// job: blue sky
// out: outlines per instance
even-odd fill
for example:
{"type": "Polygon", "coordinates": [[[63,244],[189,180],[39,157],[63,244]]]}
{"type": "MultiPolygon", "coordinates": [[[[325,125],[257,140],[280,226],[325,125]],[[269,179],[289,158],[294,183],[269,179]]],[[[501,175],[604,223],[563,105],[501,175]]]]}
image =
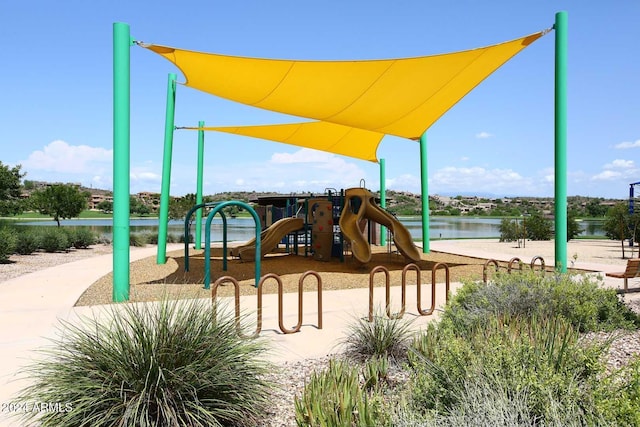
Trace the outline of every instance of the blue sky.
{"type": "MultiPolygon", "coordinates": [[[[0,106],[0,161],[12,165],[21,164],[27,179],[70,182],[111,189],[112,180],[112,22],[128,22],[135,40],[224,54],[293,59],[373,59],[437,54],[500,43],[553,26],[556,11],[569,11],[568,160],[568,195],[627,198],[629,183],[640,181],[640,58],[637,42],[640,38],[640,2],[634,0],[521,2],[510,0],[319,1],[128,1],[112,0],[8,1],[0,1],[3,97],[0,106]]],[[[537,196],[553,196],[553,125],[554,33],[549,33],[499,69],[429,129],[429,194],[479,194],[537,196]]],[[[368,189],[379,189],[379,172],[376,164],[271,142],[214,133],[206,133],[204,190],[206,194],[228,191],[311,191],[358,186],[363,178],[368,189]]],[[[167,75],[180,72],[166,60],[142,48],[132,47],[131,191],[160,191],[167,75]]],[[[175,120],[176,126],[195,126],[200,119],[213,126],[291,122],[291,117],[238,105],[179,85],[175,120]]],[[[418,143],[387,136],[379,147],[378,156],[387,160],[387,188],[420,193],[420,171],[418,143]]],[[[189,131],[175,131],[171,194],[178,195],[196,192],[197,133],[189,131]]]]}

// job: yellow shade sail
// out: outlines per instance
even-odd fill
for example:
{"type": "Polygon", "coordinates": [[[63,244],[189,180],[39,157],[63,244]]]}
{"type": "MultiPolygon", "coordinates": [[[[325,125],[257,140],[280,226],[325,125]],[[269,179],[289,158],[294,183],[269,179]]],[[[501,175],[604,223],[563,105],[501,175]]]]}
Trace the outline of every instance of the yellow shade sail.
{"type": "Polygon", "coordinates": [[[249,126],[211,127],[187,127],[182,129],[202,129],[208,131],[215,131],[269,140],[302,147],[310,148],[369,161],[377,162],[376,150],[384,135],[380,133],[354,128],[326,122],[308,122],[302,123],[249,126]]]}
{"type": "Polygon", "coordinates": [[[542,31],[511,41],[476,49],[440,55],[397,59],[358,61],[309,61],[264,59],[219,55],[150,44],[141,45],[173,62],[184,74],[187,86],[237,102],[273,111],[411,139],[419,138],[433,123],[483,80],[516,54],[546,33],[542,31]]]}

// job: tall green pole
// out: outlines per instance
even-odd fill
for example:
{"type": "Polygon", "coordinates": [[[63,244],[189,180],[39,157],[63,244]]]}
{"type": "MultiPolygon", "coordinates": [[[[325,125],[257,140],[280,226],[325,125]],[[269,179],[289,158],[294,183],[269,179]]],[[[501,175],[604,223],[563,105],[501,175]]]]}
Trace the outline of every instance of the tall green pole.
{"type": "MultiPolygon", "coordinates": [[[[385,159],[379,159],[380,175],[380,205],[384,210],[386,207],[386,170],[385,159]]],[[[380,224],[380,242],[381,246],[386,246],[386,227],[380,224]]]]}
{"type": "Polygon", "coordinates": [[[567,271],[567,48],[567,37],[568,15],[566,11],[556,13],[555,32],[556,36],[555,41],[555,267],[563,273],[567,271]]]}
{"type": "Polygon", "coordinates": [[[132,44],[129,25],[122,23],[113,23],[113,30],[113,280],[112,297],[114,302],[120,302],[129,300],[130,279],[129,274],[130,255],[129,250],[129,224],[130,166],[130,48],[132,44]]]}
{"type": "MultiPolygon", "coordinates": [[[[203,180],[204,158],[204,132],[203,128],[205,124],[204,121],[199,121],[198,140],[197,179],[196,201],[196,205],[199,205],[203,203],[203,180]]],[[[195,247],[197,249],[201,249],[202,219],[202,209],[196,210],[195,247]]]]}
{"type": "Polygon", "coordinates": [[[429,226],[429,203],[428,180],[428,165],[427,142],[427,137],[426,132],[420,137],[420,154],[421,176],[421,189],[422,211],[422,231],[423,253],[430,253],[429,226]]]}
{"type": "Polygon", "coordinates": [[[157,259],[157,264],[166,264],[166,249],[170,192],[172,153],[175,107],[176,77],[175,73],[169,73],[168,78],[164,143],[163,162],[159,219],[157,259]]]}

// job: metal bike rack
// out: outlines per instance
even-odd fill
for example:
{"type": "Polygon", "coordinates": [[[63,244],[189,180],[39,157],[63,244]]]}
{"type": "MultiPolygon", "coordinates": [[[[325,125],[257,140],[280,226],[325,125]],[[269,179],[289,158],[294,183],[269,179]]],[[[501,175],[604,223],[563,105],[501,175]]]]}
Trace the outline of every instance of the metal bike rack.
{"type": "Polygon", "coordinates": [[[268,279],[272,279],[276,280],[278,287],[278,321],[280,330],[285,334],[289,334],[297,332],[301,329],[303,318],[303,287],[304,281],[307,276],[312,275],[316,277],[318,286],[318,329],[322,329],[322,282],[318,273],[314,271],[306,271],[300,278],[298,284],[298,323],[291,329],[284,327],[283,314],[283,286],[281,278],[274,273],[270,273],[262,277],[258,286],[258,320],[257,333],[260,333],[262,326],[262,299],[264,284],[268,279]]]}
{"type": "Polygon", "coordinates": [[[449,267],[444,263],[436,263],[432,270],[431,295],[431,307],[427,310],[422,309],[422,296],[420,278],[420,270],[418,266],[414,264],[407,265],[403,270],[403,282],[406,282],[406,273],[410,270],[416,271],[417,287],[417,309],[420,315],[425,316],[433,314],[435,310],[436,298],[436,274],[438,269],[443,268],[445,269],[445,302],[448,302],[450,290],[450,274],[449,267]]]}
{"type": "Polygon", "coordinates": [[[489,259],[484,263],[483,268],[483,282],[486,284],[488,281],[488,273],[489,265],[492,264],[495,266],[495,272],[499,272],[499,265],[497,260],[493,259],[489,259]]]}
{"type": "Polygon", "coordinates": [[[318,295],[317,299],[318,321],[317,328],[322,330],[323,326],[323,321],[322,298],[322,281],[321,277],[318,272],[310,270],[302,274],[299,280],[299,312],[302,313],[303,301],[303,290],[304,280],[309,276],[314,276],[317,281],[317,291],[318,295]]]}
{"type": "Polygon", "coordinates": [[[513,257],[508,263],[507,272],[510,273],[511,273],[513,266],[513,264],[517,262],[519,267],[519,270],[522,271],[523,269],[523,264],[520,258],[517,257],[513,257]]]}
{"type": "Polygon", "coordinates": [[[217,290],[218,286],[227,282],[231,282],[234,286],[234,290],[235,324],[238,335],[243,338],[256,338],[260,332],[259,328],[251,335],[243,335],[240,322],[240,286],[238,281],[234,278],[230,276],[223,276],[216,280],[211,288],[212,292],[213,320],[217,318],[217,302],[216,304],[217,290]]]}
{"type": "Polygon", "coordinates": [[[450,290],[450,274],[449,267],[444,263],[436,263],[432,270],[431,297],[431,306],[429,310],[423,310],[421,300],[422,293],[421,274],[420,268],[415,264],[412,263],[405,266],[402,271],[401,294],[401,311],[391,314],[390,299],[390,277],[389,270],[383,266],[378,266],[372,269],[370,273],[369,286],[369,309],[368,318],[369,322],[373,322],[373,302],[374,276],[381,271],[385,276],[386,315],[391,319],[397,319],[402,318],[405,312],[406,302],[407,275],[409,271],[415,271],[416,275],[417,295],[417,310],[419,314],[424,316],[430,315],[435,311],[436,297],[436,271],[441,268],[445,268],[445,279],[446,293],[445,300],[448,302],[450,290]]]}
{"type": "Polygon", "coordinates": [[[399,319],[404,315],[406,304],[406,285],[403,280],[401,287],[401,309],[398,313],[392,314],[390,304],[390,279],[389,270],[383,266],[376,266],[370,271],[369,286],[369,306],[368,321],[373,322],[373,311],[374,277],[378,272],[383,272],[385,276],[385,286],[386,308],[386,314],[391,319],[399,319]]]}
{"type": "Polygon", "coordinates": [[[252,335],[244,335],[241,330],[240,317],[240,286],[238,281],[234,278],[230,276],[224,276],[216,280],[212,287],[212,302],[214,309],[214,319],[216,315],[216,305],[217,289],[220,284],[231,282],[234,286],[235,312],[235,322],[238,335],[244,338],[254,338],[258,336],[262,330],[263,294],[264,283],[269,279],[276,280],[278,287],[278,321],[280,330],[285,334],[289,334],[297,332],[301,329],[303,318],[303,287],[305,279],[309,276],[313,276],[317,279],[318,295],[318,323],[317,328],[322,330],[322,280],[319,274],[314,271],[306,271],[300,278],[298,284],[298,323],[291,329],[285,328],[283,318],[283,284],[281,278],[277,275],[273,273],[269,273],[261,278],[258,284],[257,301],[257,324],[256,329],[252,335]]]}
{"type": "Polygon", "coordinates": [[[540,266],[542,275],[546,274],[546,266],[544,258],[541,256],[536,256],[532,258],[530,265],[532,271],[536,271],[535,270],[536,261],[540,260],[540,266]]]}

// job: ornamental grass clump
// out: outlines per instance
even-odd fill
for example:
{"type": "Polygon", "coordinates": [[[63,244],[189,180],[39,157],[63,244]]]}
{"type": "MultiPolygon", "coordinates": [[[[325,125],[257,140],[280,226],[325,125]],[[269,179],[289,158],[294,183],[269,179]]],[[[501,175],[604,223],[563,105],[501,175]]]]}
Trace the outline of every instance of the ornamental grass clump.
{"type": "Polygon", "coordinates": [[[390,320],[382,310],[378,308],[371,322],[364,318],[358,318],[353,322],[349,324],[347,334],[341,341],[344,346],[344,351],[346,355],[357,360],[365,360],[374,357],[385,357],[397,361],[404,359],[412,337],[411,320],[399,318],[390,320]]]}
{"type": "Polygon", "coordinates": [[[33,422],[35,417],[41,426],[178,426],[245,426],[258,425],[269,395],[269,386],[262,377],[269,368],[263,357],[266,350],[265,341],[244,339],[237,335],[233,316],[218,308],[218,316],[214,319],[210,302],[202,300],[164,300],[158,303],[113,305],[106,316],[86,318],[79,324],[64,322],[61,326],[61,334],[51,348],[43,351],[44,358],[25,371],[33,383],[18,397],[21,402],[60,402],[67,411],[24,414],[26,421],[33,422]]]}

